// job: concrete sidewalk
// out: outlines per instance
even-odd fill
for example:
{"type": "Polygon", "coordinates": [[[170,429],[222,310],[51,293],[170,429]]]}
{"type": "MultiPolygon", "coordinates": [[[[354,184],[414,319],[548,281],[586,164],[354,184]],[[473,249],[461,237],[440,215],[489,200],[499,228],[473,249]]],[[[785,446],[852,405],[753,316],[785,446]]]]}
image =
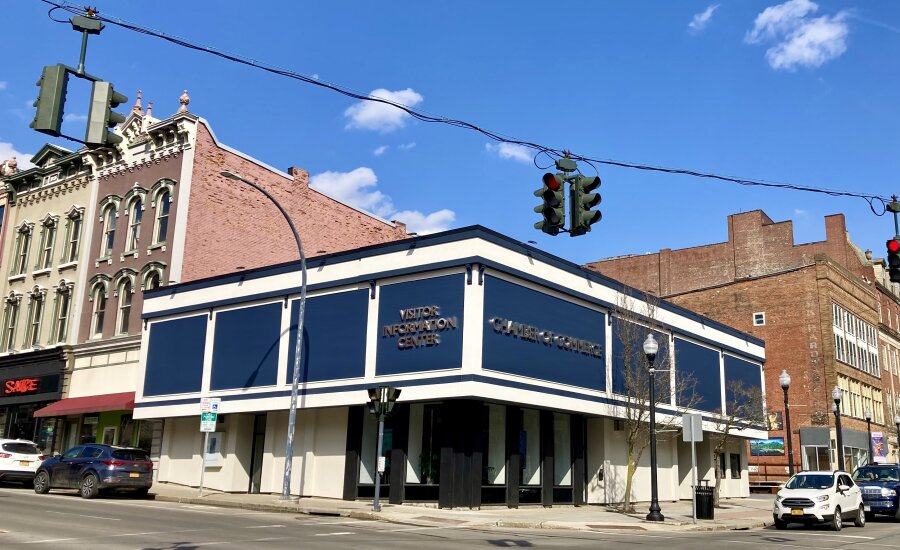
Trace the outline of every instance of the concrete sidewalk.
{"type": "Polygon", "coordinates": [[[277,495],[221,493],[204,489],[204,497],[198,497],[198,489],[160,482],[151,491],[156,500],[263,511],[338,516],[382,521],[419,526],[436,526],[528,528],[590,530],[610,529],[702,531],[747,529],[772,525],[772,495],[755,495],[751,498],[722,500],[722,508],[715,509],[715,520],[699,520],[695,526],[692,522],[691,501],[661,502],[661,509],[667,519],[662,523],[644,521],[648,506],[645,502],[636,505],[639,514],[622,514],[601,505],[544,507],[540,506],[524,506],[517,509],[489,506],[477,510],[463,509],[440,509],[433,505],[392,505],[383,500],[381,512],[372,512],[372,501],[350,501],[322,498],[305,498],[281,501],[277,495]]]}

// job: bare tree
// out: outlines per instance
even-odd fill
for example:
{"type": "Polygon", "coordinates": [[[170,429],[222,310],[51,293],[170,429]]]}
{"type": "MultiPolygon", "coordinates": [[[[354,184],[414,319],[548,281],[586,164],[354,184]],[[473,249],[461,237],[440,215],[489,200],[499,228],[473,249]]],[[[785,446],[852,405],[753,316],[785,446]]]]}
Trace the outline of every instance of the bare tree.
{"type": "Polygon", "coordinates": [[[756,426],[764,424],[765,416],[761,388],[757,386],[750,386],[739,380],[734,380],[727,385],[726,394],[725,413],[717,409],[714,423],[719,433],[713,453],[715,468],[715,488],[713,496],[713,505],[719,508],[721,481],[724,475],[722,462],[719,458],[728,448],[729,444],[736,436],[736,432],[748,426],[756,426]]]}
{"type": "MultiPolygon", "coordinates": [[[[642,347],[647,335],[653,333],[660,345],[653,367],[658,370],[654,377],[657,404],[671,408],[673,352],[670,348],[668,336],[662,332],[656,317],[658,298],[644,294],[639,299],[647,306],[644,312],[634,311],[640,303],[626,293],[622,293],[615,312],[613,337],[621,351],[614,356],[613,392],[625,398],[622,406],[624,435],[627,451],[627,471],[622,509],[625,513],[634,511],[631,493],[634,476],[643,454],[650,442],[650,389],[651,377],[647,360],[642,347]]],[[[699,399],[693,390],[696,384],[694,379],[687,375],[679,375],[675,377],[674,392],[677,397],[676,414],[663,416],[657,412],[657,432],[671,432],[680,429],[682,412],[695,406],[699,399]]]]}

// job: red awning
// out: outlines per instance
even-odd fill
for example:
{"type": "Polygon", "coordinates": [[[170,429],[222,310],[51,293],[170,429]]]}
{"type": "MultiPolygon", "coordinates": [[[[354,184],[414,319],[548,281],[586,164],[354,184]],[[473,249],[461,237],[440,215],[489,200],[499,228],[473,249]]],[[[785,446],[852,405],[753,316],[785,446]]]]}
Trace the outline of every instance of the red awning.
{"type": "Polygon", "coordinates": [[[119,393],[63,399],[38,410],[34,413],[34,417],[55,417],[88,413],[124,410],[134,410],[135,392],[119,393]]]}

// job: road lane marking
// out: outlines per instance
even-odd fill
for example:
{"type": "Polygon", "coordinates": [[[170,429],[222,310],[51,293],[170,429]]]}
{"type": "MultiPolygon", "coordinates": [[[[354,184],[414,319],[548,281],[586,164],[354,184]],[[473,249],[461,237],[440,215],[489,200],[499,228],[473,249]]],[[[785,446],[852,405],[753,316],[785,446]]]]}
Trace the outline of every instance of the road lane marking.
{"type": "Polygon", "coordinates": [[[281,528],[285,527],[285,525],[277,524],[273,525],[265,525],[247,526],[243,527],[249,529],[270,528],[281,528]]]}
{"type": "Polygon", "coordinates": [[[45,513],[54,514],[65,515],[69,515],[89,518],[106,520],[115,521],[121,521],[121,518],[115,518],[89,515],[73,513],[66,512],[52,511],[45,511],[45,513]]]}
{"type": "Polygon", "coordinates": [[[28,541],[22,544],[40,544],[60,542],[67,541],[78,540],[75,538],[61,538],[59,539],[47,539],[35,541],[28,541]]]}
{"type": "Polygon", "coordinates": [[[355,534],[352,532],[336,532],[332,533],[322,533],[316,534],[313,536],[336,536],[351,535],[355,534]]]}

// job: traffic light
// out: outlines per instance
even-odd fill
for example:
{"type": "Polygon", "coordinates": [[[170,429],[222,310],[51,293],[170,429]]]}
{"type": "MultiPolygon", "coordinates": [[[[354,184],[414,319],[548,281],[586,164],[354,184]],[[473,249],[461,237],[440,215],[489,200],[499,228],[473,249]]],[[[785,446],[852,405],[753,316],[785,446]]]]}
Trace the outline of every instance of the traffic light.
{"type": "Polygon", "coordinates": [[[68,78],[67,68],[61,64],[44,66],[41,78],[36,84],[40,89],[38,98],[34,101],[33,105],[36,109],[35,117],[30,125],[31,129],[56,137],[60,136],[68,78]]]}
{"type": "Polygon", "coordinates": [[[565,223],[565,198],[563,186],[566,180],[564,174],[559,173],[555,174],[547,173],[543,175],[543,186],[534,192],[535,196],[542,198],[543,203],[533,209],[543,216],[542,220],[534,224],[534,227],[550,235],[557,235],[565,223]]]}
{"type": "Polygon", "coordinates": [[[92,87],[91,102],[88,117],[85,141],[88,145],[101,146],[120,144],[123,138],[108,130],[127,120],[124,116],[111,110],[128,100],[126,96],[114,91],[112,83],[101,81],[95,81],[92,87]]]}
{"type": "Polygon", "coordinates": [[[590,193],[602,183],[599,177],[587,177],[579,174],[573,178],[570,190],[570,236],[577,236],[582,235],[591,230],[591,225],[599,221],[602,216],[601,212],[590,210],[601,202],[601,196],[597,193],[590,193]]]}
{"type": "Polygon", "coordinates": [[[887,259],[890,281],[893,282],[900,282],[900,239],[896,238],[887,241],[887,259]]]}

